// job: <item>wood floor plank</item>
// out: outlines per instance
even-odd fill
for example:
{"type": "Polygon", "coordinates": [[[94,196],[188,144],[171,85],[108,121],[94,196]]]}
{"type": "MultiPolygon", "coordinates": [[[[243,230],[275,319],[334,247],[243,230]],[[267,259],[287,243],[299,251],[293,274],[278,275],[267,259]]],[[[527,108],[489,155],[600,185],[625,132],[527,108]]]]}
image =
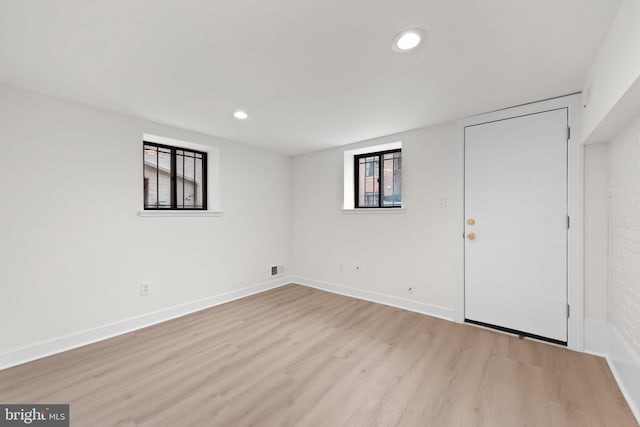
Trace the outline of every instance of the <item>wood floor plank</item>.
{"type": "Polygon", "coordinates": [[[623,426],[638,426],[604,359],[554,346],[472,326],[458,324],[395,308],[295,285],[289,285],[117,337],[9,369],[0,372],[0,400],[4,403],[71,403],[71,425],[78,426],[422,426],[623,426]]]}

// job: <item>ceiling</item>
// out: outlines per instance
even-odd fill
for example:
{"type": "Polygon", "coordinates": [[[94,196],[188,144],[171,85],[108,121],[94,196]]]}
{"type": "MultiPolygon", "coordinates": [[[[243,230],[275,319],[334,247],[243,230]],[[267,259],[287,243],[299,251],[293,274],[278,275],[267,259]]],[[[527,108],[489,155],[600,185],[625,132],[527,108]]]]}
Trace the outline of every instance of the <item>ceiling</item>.
{"type": "Polygon", "coordinates": [[[620,0],[191,0],[52,0],[39,2],[12,0],[0,0],[0,81],[167,124],[294,155],[440,123],[483,112],[579,91],[620,0]],[[392,38],[401,31],[418,26],[428,31],[427,42],[411,53],[396,53],[390,47],[392,38]],[[237,109],[247,110],[250,119],[238,122],[231,114],[237,109]]]}

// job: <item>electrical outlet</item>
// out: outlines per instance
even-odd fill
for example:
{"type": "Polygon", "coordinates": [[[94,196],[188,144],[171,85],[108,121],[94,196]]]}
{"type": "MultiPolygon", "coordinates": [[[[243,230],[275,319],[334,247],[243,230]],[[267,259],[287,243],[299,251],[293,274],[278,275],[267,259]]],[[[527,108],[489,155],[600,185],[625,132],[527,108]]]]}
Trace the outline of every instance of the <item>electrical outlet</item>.
{"type": "Polygon", "coordinates": [[[140,294],[141,296],[145,296],[150,295],[151,291],[151,282],[142,282],[140,286],[140,294]]]}
{"type": "Polygon", "coordinates": [[[447,198],[443,196],[439,198],[438,203],[438,207],[441,208],[446,208],[447,204],[447,198]]]}
{"type": "Polygon", "coordinates": [[[278,266],[276,265],[277,266],[272,266],[271,269],[271,276],[277,276],[278,274],[278,266]]]}

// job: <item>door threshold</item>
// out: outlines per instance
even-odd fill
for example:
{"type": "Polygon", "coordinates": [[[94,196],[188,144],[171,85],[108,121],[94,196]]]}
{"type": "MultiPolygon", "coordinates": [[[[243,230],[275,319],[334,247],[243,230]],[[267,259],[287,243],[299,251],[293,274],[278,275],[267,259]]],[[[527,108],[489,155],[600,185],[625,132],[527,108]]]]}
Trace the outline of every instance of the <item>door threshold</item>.
{"type": "Polygon", "coordinates": [[[565,347],[567,347],[567,342],[537,335],[526,332],[504,327],[473,320],[465,318],[464,322],[475,325],[504,332],[515,335],[521,338],[525,338],[525,337],[554,344],[565,347]]]}

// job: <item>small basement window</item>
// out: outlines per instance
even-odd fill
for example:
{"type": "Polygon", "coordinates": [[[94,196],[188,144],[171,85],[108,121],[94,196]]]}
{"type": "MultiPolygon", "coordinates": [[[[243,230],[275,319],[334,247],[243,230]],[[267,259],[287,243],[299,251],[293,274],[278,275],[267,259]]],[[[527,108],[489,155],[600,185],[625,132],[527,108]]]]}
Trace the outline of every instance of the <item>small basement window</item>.
{"type": "Polygon", "coordinates": [[[144,170],[144,210],[207,210],[207,153],[185,148],[144,141],[143,146],[144,170]]]}
{"type": "Polygon", "coordinates": [[[354,155],[355,208],[398,208],[402,207],[401,189],[402,185],[402,160],[401,149],[383,151],[354,155]]]}
{"type": "Polygon", "coordinates": [[[371,213],[402,213],[405,209],[405,204],[402,195],[402,141],[395,141],[376,145],[362,146],[344,151],[344,171],[343,212],[360,213],[366,212],[371,213]]]}

